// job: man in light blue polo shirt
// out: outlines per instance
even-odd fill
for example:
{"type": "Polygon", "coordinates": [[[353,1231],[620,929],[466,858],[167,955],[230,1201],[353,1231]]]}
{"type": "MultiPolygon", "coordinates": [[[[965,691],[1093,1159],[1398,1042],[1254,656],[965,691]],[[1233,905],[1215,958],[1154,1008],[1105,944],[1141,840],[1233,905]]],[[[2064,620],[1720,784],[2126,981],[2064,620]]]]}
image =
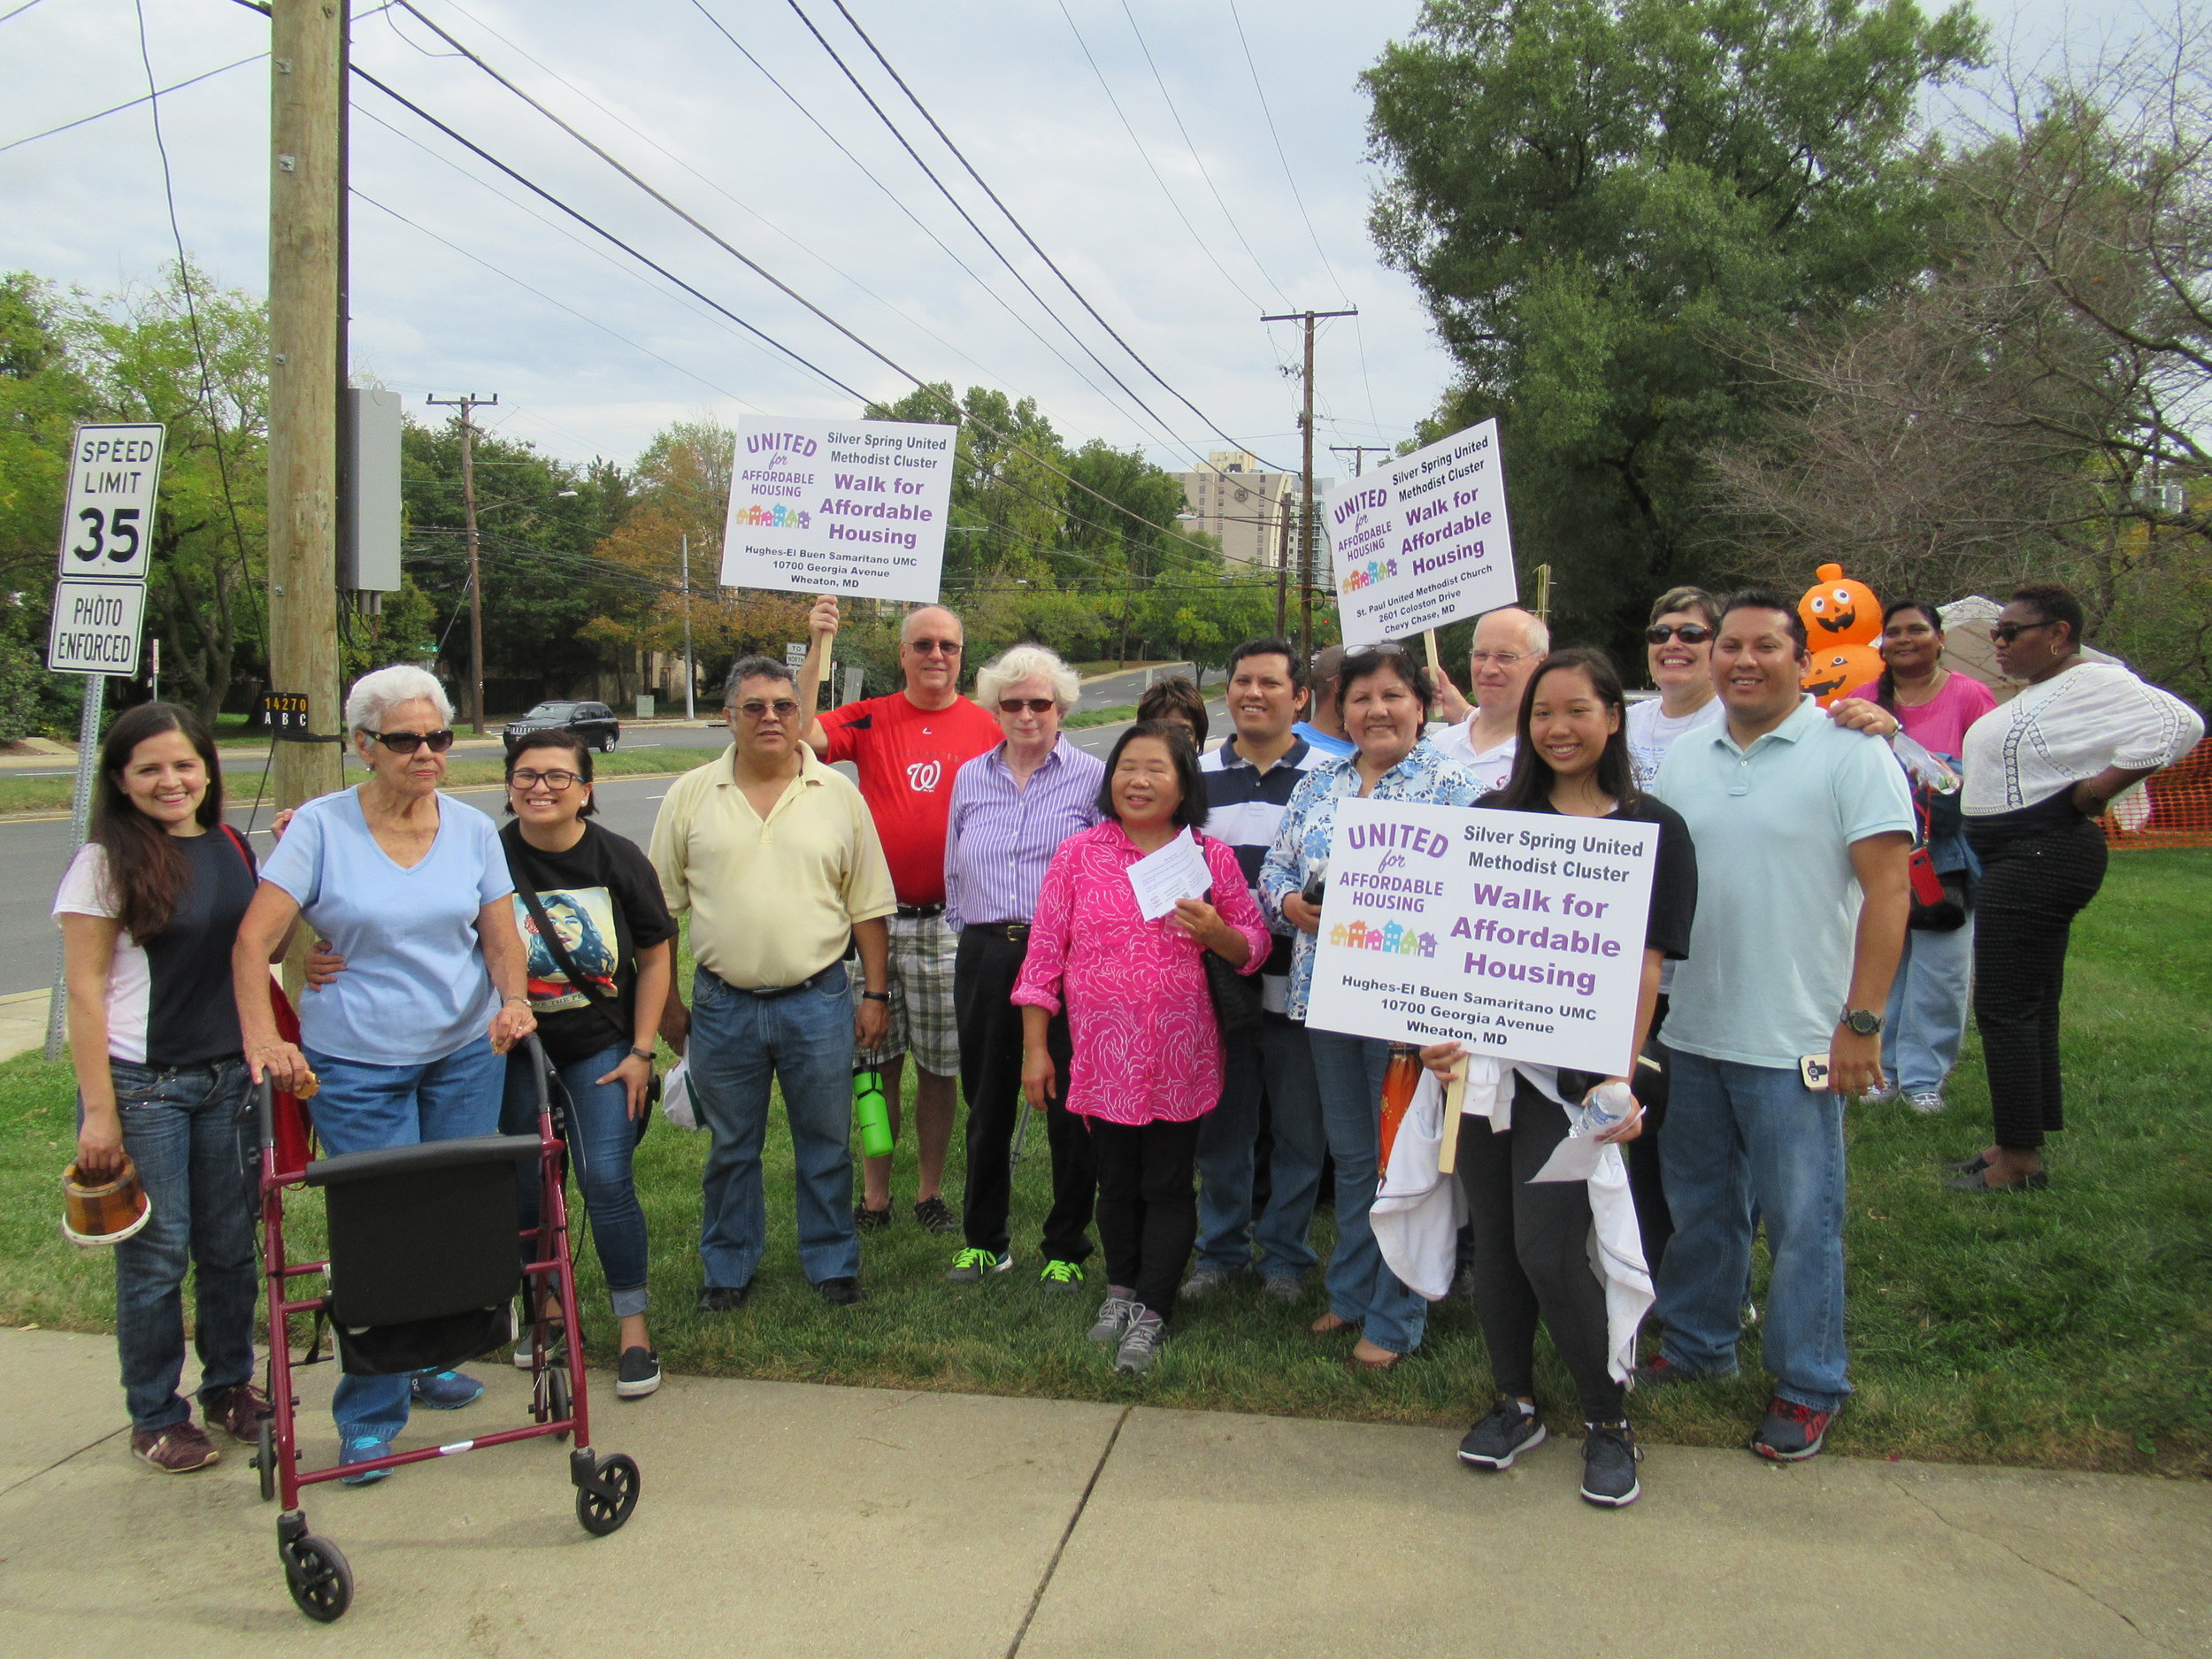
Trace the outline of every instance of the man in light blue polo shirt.
{"type": "Polygon", "coordinates": [[[1775,1392],[1750,1449],[1782,1462],[1815,1456],[1848,1390],[1844,1340],[1844,1099],[1880,1088],[1880,1017],[1902,945],[1908,910],[1912,810],[1902,772],[1884,742],[1834,723],[1799,687],[1807,661],[1804,626],[1786,598],[1755,590],[1724,602],[1711,666],[1726,720],[1681,738],[1666,758],[1652,791],[1683,816],[1697,849],[1700,899],[1688,957],[1678,965],[1663,1041],[1670,1052],[1671,1097],[1661,1163],[1676,1230],[1658,1271],[1656,1311],[1666,1329],[1661,1353],[1637,1373],[1640,1386],[1735,1373],[1755,1205],[1762,1211],[1773,1259],[1763,1347],[1775,1392]],[[1824,1087],[1808,1087],[1800,1066],[1809,1056],[1828,1067],[1824,1087]]]}

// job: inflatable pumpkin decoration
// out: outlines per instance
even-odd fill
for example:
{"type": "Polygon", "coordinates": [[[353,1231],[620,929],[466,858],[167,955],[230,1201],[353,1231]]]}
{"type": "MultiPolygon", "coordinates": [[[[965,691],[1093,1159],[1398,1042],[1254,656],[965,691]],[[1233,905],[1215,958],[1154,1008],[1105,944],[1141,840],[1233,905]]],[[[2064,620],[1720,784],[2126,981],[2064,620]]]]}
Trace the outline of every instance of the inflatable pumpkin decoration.
{"type": "Polygon", "coordinates": [[[1812,694],[1821,706],[1825,707],[1848,690],[1876,680],[1884,670],[1884,660],[1878,651],[1863,643],[1833,648],[1816,639],[1810,647],[1810,665],[1801,679],[1801,688],[1812,694]]]}
{"type": "Polygon", "coordinates": [[[1809,649],[1818,659],[1825,648],[1871,645],[1882,634],[1882,607],[1873,591],[1863,583],[1844,577],[1841,565],[1831,563],[1817,566],[1816,584],[1802,595],[1797,609],[1809,637],[1809,649]]]}

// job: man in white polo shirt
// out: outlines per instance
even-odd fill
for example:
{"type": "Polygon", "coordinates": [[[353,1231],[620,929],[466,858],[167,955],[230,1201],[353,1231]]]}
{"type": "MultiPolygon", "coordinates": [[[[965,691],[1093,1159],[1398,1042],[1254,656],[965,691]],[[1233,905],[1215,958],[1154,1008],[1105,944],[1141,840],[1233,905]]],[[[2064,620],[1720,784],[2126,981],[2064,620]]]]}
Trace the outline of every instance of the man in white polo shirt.
{"type": "Polygon", "coordinates": [[[1763,1358],[1775,1390],[1750,1449],[1778,1461],[1815,1456],[1847,1393],[1844,1323],[1845,1099],[1880,1088],[1880,1020],[1906,931],[1913,814],[1902,772],[1883,741],[1835,724],[1799,686],[1807,662],[1804,628],[1789,600],[1755,590],[1723,602],[1712,663],[1725,720],[1680,738],[1665,760],[1652,792],[1682,815],[1697,849],[1700,899],[1687,959],[1678,964],[1663,1040],[1671,1053],[1671,1094],[1661,1159],[1675,1225],[1655,1286],[1665,1337],[1660,1354],[1636,1373],[1640,1387],[1735,1373],[1756,1203],[1774,1260],[1763,1329],[1763,1358]]]}
{"type": "Polygon", "coordinates": [[[1509,777],[1517,753],[1517,717],[1525,687],[1549,648],[1549,629],[1541,619],[1517,605],[1488,612],[1478,621],[1471,648],[1469,668],[1472,705],[1468,705],[1441,673],[1443,710],[1449,724],[1431,732],[1431,739],[1442,753],[1476,778],[1485,793],[1501,788],[1509,777]]]}

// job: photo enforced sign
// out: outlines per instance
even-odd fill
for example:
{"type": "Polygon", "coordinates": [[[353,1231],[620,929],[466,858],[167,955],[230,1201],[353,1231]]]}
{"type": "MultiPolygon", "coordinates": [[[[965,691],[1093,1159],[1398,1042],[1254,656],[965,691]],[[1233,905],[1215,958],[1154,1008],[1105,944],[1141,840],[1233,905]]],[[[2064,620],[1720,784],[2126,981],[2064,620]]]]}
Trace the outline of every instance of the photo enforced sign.
{"type": "Polygon", "coordinates": [[[1422,1045],[1455,1039],[1479,1054],[1608,1075],[1628,1075],[1658,833],[1656,825],[1346,798],[1337,804],[1307,1023],[1313,1027],[1422,1045]]]}

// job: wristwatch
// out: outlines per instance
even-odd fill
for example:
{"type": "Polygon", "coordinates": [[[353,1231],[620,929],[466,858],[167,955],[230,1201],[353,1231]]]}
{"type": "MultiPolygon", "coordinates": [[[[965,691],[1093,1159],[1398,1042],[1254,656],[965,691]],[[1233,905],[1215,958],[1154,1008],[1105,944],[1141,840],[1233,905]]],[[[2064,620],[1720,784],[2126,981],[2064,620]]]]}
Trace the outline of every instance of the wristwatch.
{"type": "Polygon", "coordinates": [[[650,1063],[655,1059],[654,1052],[634,1046],[628,1051],[631,1057],[634,1057],[650,1063]]]}
{"type": "Polygon", "coordinates": [[[1852,1009],[1847,1006],[1838,1022],[1861,1036],[1870,1036],[1880,1033],[1884,1023],[1882,1016],[1870,1010],[1852,1009]]]}
{"type": "Polygon", "coordinates": [[[861,994],[863,1000],[875,1001],[887,1004],[890,1000],[888,993],[864,990],[861,994]]]}

